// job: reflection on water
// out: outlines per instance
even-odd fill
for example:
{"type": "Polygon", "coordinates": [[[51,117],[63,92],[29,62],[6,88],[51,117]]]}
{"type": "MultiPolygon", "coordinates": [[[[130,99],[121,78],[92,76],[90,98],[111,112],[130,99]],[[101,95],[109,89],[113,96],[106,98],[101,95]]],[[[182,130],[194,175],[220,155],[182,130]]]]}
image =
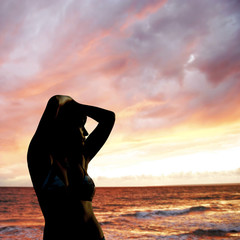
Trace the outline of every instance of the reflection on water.
{"type": "MultiPolygon", "coordinates": [[[[190,186],[168,187],[97,188],[95,197],[93,203],[95,214],[103,229],[106,239],[110,240],[113,239],[186,239],[240,239],[240,228],[239,224],[240,214],[240,185],[217,186],[190,186]]],[[[1,217],[0,220],[0,238],[7,239],[42,239],[42,235],[44,220],[41,213],[36,196],[32,188],[0,188],[1,193],[0,206],[1,217]]]]}

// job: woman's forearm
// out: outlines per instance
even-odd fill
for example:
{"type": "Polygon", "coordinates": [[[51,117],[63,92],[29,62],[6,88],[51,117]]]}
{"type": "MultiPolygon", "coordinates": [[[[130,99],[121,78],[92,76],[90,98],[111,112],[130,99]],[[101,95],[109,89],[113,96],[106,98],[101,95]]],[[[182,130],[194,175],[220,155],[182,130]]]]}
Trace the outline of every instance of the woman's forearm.
{"type": "Polygon", "coordinates": [[[79,104],[78,103],[78,107],[80,110],[81,114],[83,114],[93,119],[99,123],[96,127],[87,138],[84,145],[84,155],[87,162],[88,163],[94,157],[104,144],[106,141],[113,127],[115,120],[115,116],[114,112],[97,107],[87,105],[79,104]]]}
{"type": "Polygon", "coordinates": [[[114,123],[115,119],[115,115],[114,112],[104,109],[98,107],[81,104],[78,104],[78,105],[80,108],[82,113],[87,116],[91,118],[100,123],[105,122],[112,123],[110,122],[114,123]]]}
{"type": "Polygon", "coordinates": [[[72,99],[71,97],[62,95],[57,95],[52,98],[58,102],[58,106],[61,107],[69,103],[69,107],[72,108],[73,116],[76,114],[88,116],[89,117],[100,123],[102,123],[113,124],[115,120],[115,116],[114,112],[101,108],[93,106],[82,104],[79,103],[72,99]]]}

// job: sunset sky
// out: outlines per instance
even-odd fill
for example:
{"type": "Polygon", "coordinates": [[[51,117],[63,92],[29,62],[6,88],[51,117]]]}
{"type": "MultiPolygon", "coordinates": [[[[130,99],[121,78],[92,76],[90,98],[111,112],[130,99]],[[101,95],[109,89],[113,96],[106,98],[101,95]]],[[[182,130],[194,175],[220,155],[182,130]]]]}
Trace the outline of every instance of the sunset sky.
{"type": "MultiPolygon", "coordinates": [[[[114,111],[116,115],[116,122],[112,133],[105,145],[89,165],[89,173],[94,179],[96,186],[138,186],[217,183],[240,183],[240,1],[228,0],[158,0],[111,0],[103,1],[93,0],[18,1],[2,0],[0,11],[0,186],[31,186],[26,160],[27,149],[49,98],[56,94],[69,95],[80,103],[98,106],[114,111]]],[[[95,122],[90,119],[86,126],[89,131],[94,128],[95,122]]]]}

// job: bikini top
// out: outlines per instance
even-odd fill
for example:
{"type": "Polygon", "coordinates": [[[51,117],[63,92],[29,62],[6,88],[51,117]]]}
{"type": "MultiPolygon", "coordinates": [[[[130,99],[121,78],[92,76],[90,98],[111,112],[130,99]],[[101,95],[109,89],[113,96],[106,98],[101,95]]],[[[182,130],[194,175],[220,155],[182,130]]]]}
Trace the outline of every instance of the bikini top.
{"type": "MultiPolygon", "coordinates": [[[[88,201],[92,201],[93,197],[95,193],[95,185],[91,177],[86,174],[85,174],[83,179],[82,182],[75,184],[78,187],[74,187],[74,192],[78,191],[76,192],[78,193],[74,194],[78,196],[80,200],[88,201]]],[[[67,186],[66,186],[64,182],[54,173],[53,164],[42,186],[42,190],[46,192],[47,191],[58,191],[62,189],[68,189],[73,187],[67,186]]]]}
{"type": "Polygon", "coordinates": [[[80,185],[79,194],[81,200],[90,201],[92,201],[93,197],[95,193],[95,185],[92,179],[92,178],[85,174],[83,180],[80,185]]]}

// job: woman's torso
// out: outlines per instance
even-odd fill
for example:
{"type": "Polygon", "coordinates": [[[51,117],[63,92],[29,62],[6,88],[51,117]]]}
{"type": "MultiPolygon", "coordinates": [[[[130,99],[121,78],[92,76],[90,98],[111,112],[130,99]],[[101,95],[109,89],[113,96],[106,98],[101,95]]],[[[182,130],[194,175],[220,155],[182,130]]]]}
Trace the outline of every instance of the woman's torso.
{"type": "Polygon", "coordinates": [[[76,167],[61,163],[55,159],[46,151],[39,149],[39,145],[37,139],[33,139],[29,147],[28,160],[29,168],[34,186],[45,220],[44,240],[53,239],[101,239],[103,233],[101,228],[94,215],[92,205],[92,199],[95,189],[94,183],[85,170],[79,163],[76,167]]]}

